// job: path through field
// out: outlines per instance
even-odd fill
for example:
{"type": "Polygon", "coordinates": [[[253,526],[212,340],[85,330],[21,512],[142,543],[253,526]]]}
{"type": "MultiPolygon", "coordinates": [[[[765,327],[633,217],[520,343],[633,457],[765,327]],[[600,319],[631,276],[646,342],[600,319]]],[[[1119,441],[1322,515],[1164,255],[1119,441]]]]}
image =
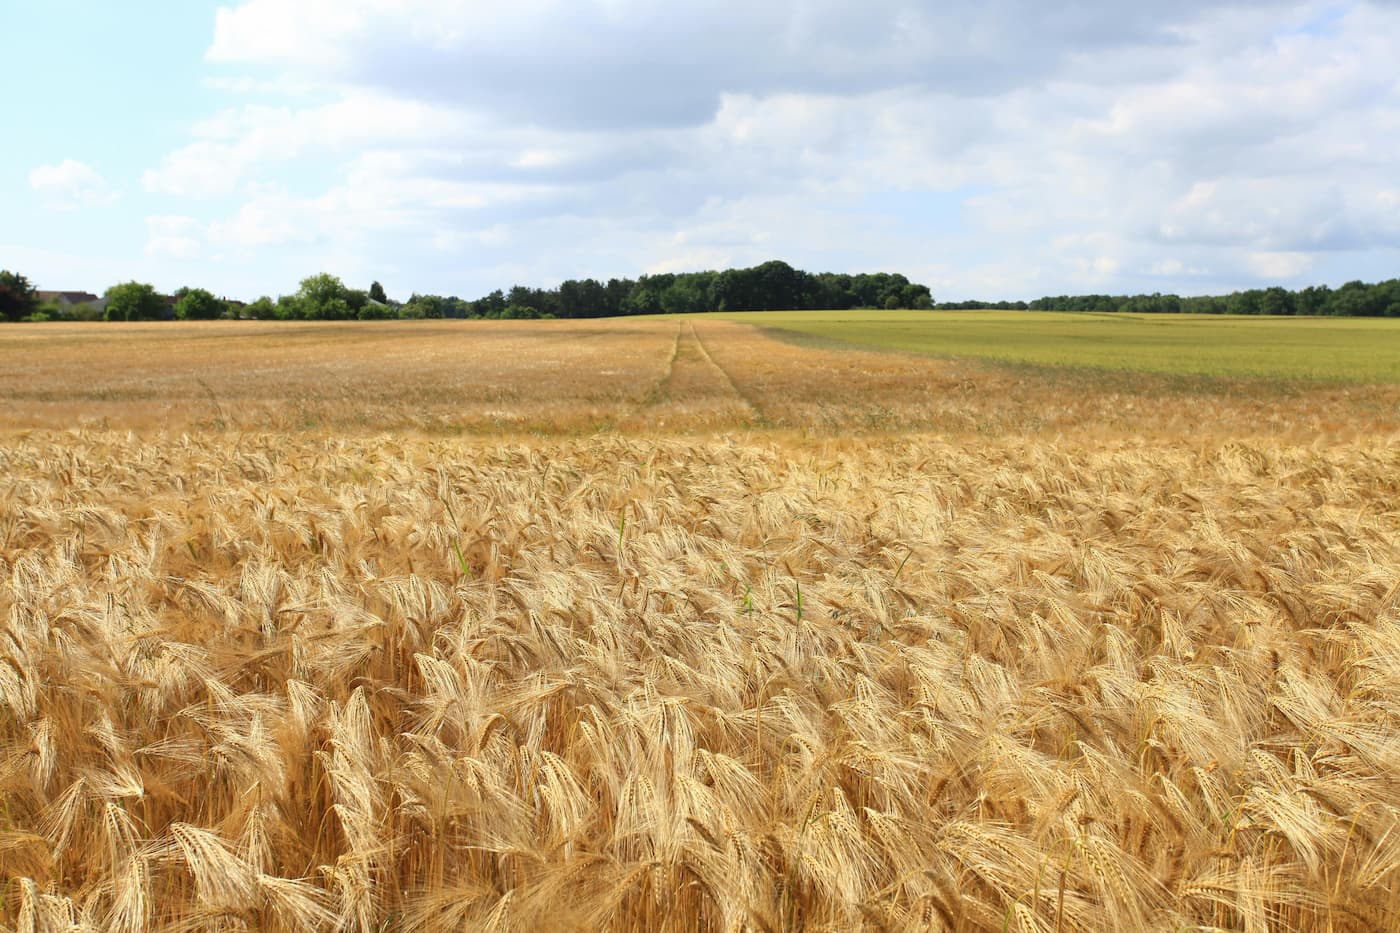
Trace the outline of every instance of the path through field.
{"type": "Polygon", "coordinates": [[[756,426],[762,420],[757,410],[737,389],[731,378],[715,361],[704,344],[695,321],[685,320],[676,323],[675,341],[669,366],[664,376],[634,413],[621,424],[627,430],[714,429],[756,426]]]}

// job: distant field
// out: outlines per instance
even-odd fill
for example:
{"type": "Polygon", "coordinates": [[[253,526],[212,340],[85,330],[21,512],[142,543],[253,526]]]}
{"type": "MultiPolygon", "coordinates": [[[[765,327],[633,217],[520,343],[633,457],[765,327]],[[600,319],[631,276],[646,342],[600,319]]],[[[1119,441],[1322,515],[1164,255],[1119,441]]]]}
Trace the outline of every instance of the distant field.
{"type": "Polygon", "coordinates": [[[1359,383],[1400,381],[1400,321],[1383,319],[1223,317],[1216,316],[954,311],[833,311],[829,312],[769,312],[720,315],[728,319],[859,346],[1026,363],[1224,377],[1253,377],[1359,383]]]}
{"type": "Polygon", "coordinates": [[[931,431],[985,435],[1031,431],[1172,436],[1205,430],[1236,438],[1253,434],[1370,437],[1394,432],[1400,409],[1400,322],[1116,317],[966,312],[782,312],[757,315],[702,315],[573,321],[253,322],[106,325],[50,324],[0,327],[0,429],[55,428],[418,431],[440,434],[541,435],[777,429],[830,434],[876,431],[931,431]],[[1071,365],[1009,367],[976,357],[1071,365]],[[1232,380],[1231,373],[1272,378],[1232,380]]]}

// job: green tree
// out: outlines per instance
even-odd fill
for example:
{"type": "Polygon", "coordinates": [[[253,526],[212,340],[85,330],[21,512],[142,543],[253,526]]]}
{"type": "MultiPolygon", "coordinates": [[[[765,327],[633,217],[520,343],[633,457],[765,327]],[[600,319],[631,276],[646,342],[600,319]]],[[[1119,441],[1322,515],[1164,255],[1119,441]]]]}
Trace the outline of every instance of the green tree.
{"type": "Polygon", "coordinates": [[[420,319],[425,318],[436,319],[444,317],[446,301],[443,297],[435,295],[420,295],[414,294],[405,307],[405,311],[401,316],[412,319],[420,319]],[[407,309],[412,309],[411,313],[407,309]]]}
{"type": "Polygon", "coordinates": [[[367,300],[364,304],[354,309],[354,314],[357,320],[384,320],[396,317],[395,309],[388,305],[367,300]]]}
{"type": "Polygon", "coordinates": [[[632,289],[622,303],[621,313],[625,315],[640,314],[656,314],[662,311],[659,292],[650,277],[644,276],[632,289]]]}
{"type": "Polygon", "coordinates": [[[1301,315],[1321,315],[1327,313],[1327,308],[1331,298],[1332,291],[1327,285],[1309,286],[1298,292],[1295,301],[1297,313],[1301,315]]]}
{"type": "Polygon", "coordinates": [[[328,273],[321,273],[302,280],[296,299],[300,316],[306,319],[327,320],[342,320],[353,317],[350,301],[352,296],[340,278],[328,273]]]}
{"type": "Polygon", "coordinates": [[[176,318],[182,320],[214,320],[222,316],[226,310],[225,303],[206,290],[200,288],[183,288],[174,310],[176,318]]]}
{"type": "Polygon", "coordinates": [[[908,284],[901,291],[901,306],[908,309],[923,310],[931,309],[934,304],[929,287],[919,284],[908,284]]]}
{"type": "Polygon", "coordinates": [[[344,296],[350,312],[349,317],[362,317],[361,312],[370,304],[370,297],[368,291],[353,289],[347,289],[344,296]]]}
{"type": "Polygon", "coordinates": [[[801,308],[802,281],[798,271],[782,260],[771,260],[743,272],[748,280],[750,303],[756,310],[780,310],[801,308]]]}
{"type": "Polygon", "coordinates": [[[33,313],[38,307],[37,290],[28,281],[26,277],[20,274],[5,270],[0,272],[0,319],[13,322],[19,321],[33,313]]]}
{"type": "Polygon", "coordinates": [[[268,320],[276,318],[276,308],[272,299],[268,296],[261,296],[255,301],[246,306],[243,311],[244,316],[249,319],[260,320],[268,320]]]}
{"type": "Polygon", "coordinates": [[[1263,291],[1256,289],[1237,291],[1227,297],[1227,313],[1240,314],[1260,314],[1261,310],[1263,291]]]}
{"type": "Polygon", "coordinates": [[[369,288],[368,295],[371,300],[379,302],[383,304],[388,304],[389,300],[381,283],[375,280],[369,288]]]}
{"type": "Polygon", "coordinates": [[[1393,279],[1375,284],[1373,288],[1381,314],[1388,317],[1400,317],[1400,279],[1393,279]]]}
{"type": "Polygon", "coordinates": [[[57,319],[84,322],[92,322],[103,321],[105,313],[103,309],[92,303],[82,303],[70,306],[65,309],[58,308],[54,302],[55,307],[50,314],[52,318],[57,319]]]}
{"type": "Polygon", "coordinates": [[[107,300],[106,311],[107,320],[115,321],[165,320],[169,306],[167,301],[158,294],[152,285],[132,281],[110,287],[105,294],[107,300]]]}
{"type": "Polygon", "coordinates": [[[301,319],[304,315],[302,309],[302,301],[295,295],[280,295],[273,308],[273,317],[279,320],[294,320],[301,319]]]}
{"type": "Polygon", "coordinates": [[[1372,316],[1379,313],[1379,309],[1373,307],[1371,300],[1371,288],[1359,279],[1345,283],[1333,292],[1329,304],[1329,312],[1334,315],[1347,316],[1372,316]]]}
{"type": "Polygon", "coordinates": [[[677,276],[673,282],[660,293],[659,299],[662,311],[666,313],[692,313],[710,310],[708,282],[702,282],[701,277],[693,275],[677,276]]]}
{"type": "Polygon", "coordinates": [[[505,297],[501,290],[497,289],[484,296],[476,302],[476,313],[483,317],[494,318],[498,317],[506,305],[505,297]]]}
{"type": "Polygon", "coordinates": [[[1294,293],[1278,286],[1273,286],[1264,290],[1259,301],[1260,313],[1268,315],[1293,315],[1296,307],[1294,293]]]}

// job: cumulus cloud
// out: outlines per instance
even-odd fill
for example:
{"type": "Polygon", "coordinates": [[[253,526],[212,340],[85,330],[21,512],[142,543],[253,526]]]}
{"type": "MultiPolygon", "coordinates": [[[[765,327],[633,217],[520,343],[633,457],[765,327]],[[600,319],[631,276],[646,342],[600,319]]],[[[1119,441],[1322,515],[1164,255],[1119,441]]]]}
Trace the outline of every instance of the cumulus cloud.
{"type": "Polygon", "coordinates": [[[464,140],[465,119],[459,114],[416,101],[391,98],[373,92],[353,91],[344,93],[335,102],[297,109],[287,106],[250,105],[222,110],[195,125],[192,133],[199,139],[167,155],[158,167],[143,173],[143,187],[149,192],[196,198],[218,198],[237,191],[251,169],[261,164],[291,162],[307,157],[324,159],[389,142],[444,145],[464,140]]]}
{"type": "Polygon", "coordinates": [[[1368,255],[1400,246],[1392,156],[1400,145],[1400,95],[1393,66],[1400,4],[1260,0],[1050,4],[1019,0],[964,2],[750,0],[521,0],[505,8],[443,0],[245,0],[219,11],[208,61],[225,72],[220,87],[243,102],[211,114],[143,180],[147,191],[191,198],[241,197],[241,206],[206,223],[211,242],[246,251],[291,248],[402,268],[408,287],[468,291],[509,270],[533,281],[785,258],[809,266],[900,269],[938,284],[940,295],[1012,296],[1078,289],[1210,289],[1307,275],[1321,255],[1368,255]]]}
{"type": "Polygon", "coordinates": [[[143,176],[143,188],[149,193],[174,195],[192,198],[208,198],[226,195],[236,190],[245,165],[248,160],[241,147],[202,139],[166,155],[158,168],[146,171],[143,176]]]}
{"type": "Polygon", "coordinates": [[[1312,268],[1316,260],[1311,254],[1292,252],[1258,252],[1250,254],[1248,258],[1249,265],[1257,275],[1267,279],[1286,282],[1297,278],[1312,268]]]}
{"type": "MultiPolygon", "coordinates": [[[[881,89],[915,86],[955,94],[987,95],[1030,84],[1129,47],[1176,51],[1183,32],[1221,4],[1199,0],[1126,6],[1109,0],[1086,0],[1071,6],[1011,0],[930,4],[905,0],[870,0],[857,6],[841,0],[673,0],[524,0],[506,7],[435,0],[250,0],[220,13],[211,61],[251,61],[430,99],[437,99],[560,126],[619,127],[697,125],[712,117],[725,91],[859,95],[881,89]]],[[[1276,11],[1290,6],[1282,2],[1234,2],[1229,8],[1276,11]]]]}
{"type": "Polygon", "coordinates": [[[66,159],[56,164],[38,166],[29,173],[30,187],[41,196],[46,206],[60,210],[109,206],[117,201],[117,196],[98,172],[83,162],[71,159],[66,159]]]}

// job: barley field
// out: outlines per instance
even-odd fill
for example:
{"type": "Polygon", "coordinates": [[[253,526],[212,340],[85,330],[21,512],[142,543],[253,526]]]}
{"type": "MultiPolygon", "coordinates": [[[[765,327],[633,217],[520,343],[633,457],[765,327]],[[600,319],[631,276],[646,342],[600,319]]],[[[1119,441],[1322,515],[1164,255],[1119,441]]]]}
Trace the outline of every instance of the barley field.
{"type": "Polygon", "coordinates": [[[1034,364],[1231,378],[1236,377],[1357,383],[1400,381],[1400,320],[1389,318],[1346,318],[1177,314],[962,311],[890,311],[854,310],[732,313],[722,317],[806,337],[871,347],[1034,364]]]}
{"type": "Polygon", "coordinates": [[[1400,395],[1394,387],[1089,374],[791,343],[736,321],[681,320],[491,324],[23,326],[0,335],[0,926],[6,930],[548,930],[1357,931],[1400,929],[1400,395]]]}

